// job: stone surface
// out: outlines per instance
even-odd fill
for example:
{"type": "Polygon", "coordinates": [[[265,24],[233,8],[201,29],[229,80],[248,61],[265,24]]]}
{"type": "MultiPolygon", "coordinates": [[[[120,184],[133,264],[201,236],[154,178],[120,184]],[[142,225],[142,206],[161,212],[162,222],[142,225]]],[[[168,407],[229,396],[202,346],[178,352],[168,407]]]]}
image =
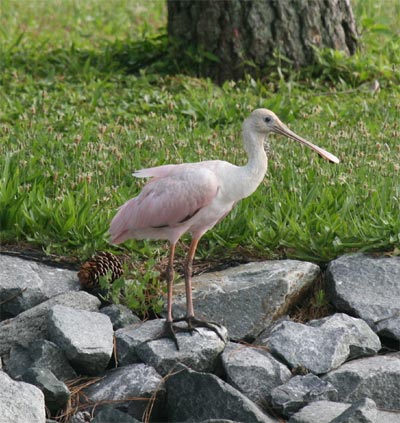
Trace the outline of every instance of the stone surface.
{"type": "Polygon", "coordinates": [[[346,336],[343,330],[337,331],[325,331],[320,328],[314,328],[307,325],[290,321],[286,321],[277,325],[272,332],[269,338],[262,344],[269,348],[272,354],[284,360],[292,368],[303,367],[316,374],[320,374],[325,373],[332,369],[337,367],[345,361],[348,356],[348,346],[345,341],[346,336]]]}
{"type": "Polygon", "coordinates": [[[376,405],[374,401],[368,398],[363,398],[353,404],[341,414],[334,419],[331,423],[376,423],[377,419],[377,410],[376,405]]]}
{"type": "MultiPolygon", "coordinates": [[[[355,274],[362,273],[359,266],[367,260],[366,266],[378,265],[383,283],[393,291],[384,298],[391,314],[376,320],[385,307],[378,291],[373,292],[376,282],[367,281],[366,293],[374,300],[371,311],[365,311],[369,304],[364,297],[363,312],[372,328],[362,320],[340,313],[302,325],[286,320],[272,326],[257,341],[269,347],[271,341],[290,352],[295,359],[287,361],[291,367],[305,367],[317,374],[328,373],[320,379],[313,374],[292,377],[287,368],[262,349],[234,344],[225,345],[214,332],[201,328],[191,334],[178,332],[179,352],[170,339],[155,339],[162,332],[165,321],[161,319],[129,325],[116,331],[118,365],[125,366],[105,373],[105,378],[85,390],[88,400],[97,403],[117,400],[112,405],[98,404],[93,409],[96,418],[119,422],[141,420],[151,397],[158,391],[151,421],[190,421],[214,423],[276,421],[258,407],[273,405],[293,423],[303,422],[359,422],[400,423],[400,413],[383,410],[400,410],[400,353],[361,358],[378,352],[381,346],[375,332],[388,339],[399,341],[400,313],[397,308],[396,286],[391,288],[390,281],[397,277],[397,261],[379,259],[353,254],[337,260],[331,264],[331,283],[340,291],[345,283],[339,278],[344,267],[349,274],[352,263],[355,274]],[[173,374],[168,376],[165,388],[161,375],[167,375],[173,368],[173,374]],[[215,369],[229,384],[211,374],[215,369]],[[337,398],[340,403],[319,400],[337,398]],[[147,363],[129,364],[141,360],[147,363]],[[193,369],[188,369],[180,361],[193,369]]],[[[62,403],[51,403],[48,392],[57,397],[57,387],[68,389],[59,381],[77,376],[60,349],[68,349],[67,345],[90,351],[83,360],[85,366],[73,363],[84,374],[96,374],[104,371],[111,356],[113,331],[109,316],[113,319],[115,329],[131,320],[132,313],[118,306],[106,307],[98,314],[99,300],[87,293],[71,291],[58,294],[0,324],[0,353],[5,364],[4,368],[10,375],[38,384],[46,393],[46,403],[54,411],[62,403]],[[107,351],[106,358],[98,365],[90,354],[96,355],[97,344],[105,342],[107,351]],[[63,345],[62,338],[70,339],[63,345]],[[55,343],[40,338],[52,339],[55,343]]],[[[236,316],[232,326],[237,333],[242,330],[245,338],[252,339],[259,329],[258,323],[271,324],[271,318],[287,311],[285,292],[301,294],[309,285],[307,273],[318,272],[317,266],[299,275],[299,262],[283,261],[288,269],[283,270],[274,262],[247,265],[221,272],[207,286],[206,279],[197,287],[195,309],[204,306],[204,316],[199,312],[197,317],[224,322],[207,311],[207,301],[215,309],[219,306],[221,315],[236,316]],[[280,308],[275,303],[269,307],[270,289],[276,289],[282,301],[280,308]],[[244,311],[239,309],[240,294],[244,311]],[[216,295],[219,303],[207,295],[216,295]],[[279,291],[279,283],[283,283],[283,290],[279,291]]],[[[0,423],[3,423],[3,404],[7,402],[8,410],[22,409],[21,396],[16,390],[30,385],[8,379],[0,367],[0,423]],[[6,399],[3,387],[9,387],[14,394],[6,399]]],[[[286,358],[280,350],[271,348],[276,357],[286,358]]],[[[31,417],[14,421],[45,422],[31,417]]],[[[28,304],[27,300],[20,297],[14,304],[28,304]]],[[[86,418],[82,412],[75,416],[82,423],[86,418]]],[[[45,266],[44,273],[56,270],[45,266]]],[[[355,307],[348,312],[360,314],[355,307]]],[[[6,314],[16,310],[11,307],[6,314]]],[[[28,407],[35,407],[31,400],[28,407]]],[[[14,411],[14,418],[21,418],[14,411]]],[[[40,407],[44,407],[41,396],[40,407]]]]}
{"type": "MultiPolygon", "coordinates": [[[[197,317],[210,321],[214,321],[226,327],[231,339],[255,338],[274,318],[287,312],[295,300],[308,290],[320,271],[319,267],[311,263],[292,260],[281,260],[246,264],[219,272],[207,273],[193,278],[193,302],[197,317]]],[[[176,284],[173,313],[175,317],[184,316],[186,309],[184,284],[176,284]]]]}
{"type": "Polygon", "coordinates": [[[292,321],[289,315],[284,315],[279,318],[268,324],[260,333],[254,341],[253,344],[256,345],[265,345],[266,341],[272,333],[276,326],[281,323],[287,321],[292,321]]]}
{"type": "Polygon", "coordinates": [[[38,341],[33,341],[26,347],[19,345],[17,345],[11,348],[9,358],[6,362],[5,369],[8,374],[15,379],[19,377],[30,367],[36,367],[50,370],[56,377],[58,379],[63,381],[75,378],[77,375],[60,349],[56,344],[46,340],[36,340],[38,341]]]}
{"type": "Polygon", "coordinates": [[[43,392],[45,399],[45,404],[53,414],[65,406],[70,397],[70,391],[64,383],[58,380],[50,370],[32,367],[25,372],[21,377],[23,381],[35,385],[43,392]]]}
{"type": "Polygon", "coordinates": [[[350,404],[322,400],[311,403],[303,408],[295,414],[289,419],[288,423],[331,423],[334,418],[335,418],[350,407],[350,404]]]}
{"type": "Polygon", "coordinates": [[[237,389],[262,408],[267,408],[268,406],[272,389],[288,381],[292,375],[288,368],[278,361],[268,352],[260,348],[254,348],[230,343],[225,349],[221,357],[223,366],[226,374],[228,383],[237,389]]]}
{"type": "Polygon", "coordinates": [[[1,371],[0,372],[0,423],[45,423],[46,418],[45,413],[44,395],[38,388],[30,384],[23,382],[17,382],[12,380],[8,375],[1,371]]]}
{"type": "Polygon", "coordinates": [[[34,340],[40,339],[44,339],[48,337],[48,328],[47,323],[49,310],[55,305],[59,304],[78,309],[94,311],[98,309],[100,303],[99,299],[83,291],[71,292],[58,295],[24,312],[13,318],[0,323],[0,355],[6,354],[15,345],[20,344],[27,345],[34,340]]]}
{"type": "Polygon", "coordinates": [[[394,340],[397,344],[397,348],[400,349],[400,315],[397,315],[380,321],[375,324],[374,329],[378,334],[378,335],[382,337],[387,338],[394,340]]]}
{"type": "Polygon", "coordinates": [[[131,416],[116,409],[111,406],[105,406],[99,411],[91,422],[92,423],[140,423],[140,421],[131,416]]]}
{"type": "Polygon", "coordinates": [[[220,420],[229,419],[243,423],[255,423],[259,422],[268,423],[277,422],[275,420],[263,413],[259,407],[237,390],[211,373],[199,373],[180,365],[172,375],[166,381],[168,405],[168,422],[194,422],[213,419],[220,420]]]}
{"type": "Polygon", "coordinates": [[[75,272],[69,270],[52,267],[15,257],[0,254],[0,302],[15,297],[11,300],[4,303],[1,308],[1,318],[14,316],[56,295],[67,292],[79,290],[79,283],[75,272]]]}
{"type": "Polygon", "coordinates": [[[381,348],[381,344],[379,338],[363,320],[355,318],[343,313],[337,313],[322,319],[314,320],[307,322],[309,326],[321,328],[325,330],[337,330],[344,329],[347,336],[347,342],[349,346],[349,354],[347,359],[351,359],[376,354],[381,348]]]}
{"type": "Polygon", "coordinates": [[[338,392],[338,397],[339,401],[351,403],[361,399],[367,397],[375,401],[378,407],[387,410],[400,410],[400,353],[397,353],[354,360],[344,364],[337,369],[332,371],[322,378],[334,385],[338,392]]]}
{"type": "MultiPolygon", "coordinates": [[[[178,351],[174,342],[170,339],[164,338],[140,344],[137,348],[137,353],[140,359],[147,364],[155,368],[161,375],[165,376],[174,368],[177,363],[182,363],[196,371],[211,372],[215,370],[219,356],[224,349],[226,342],[222,341],[214,331],[199,327],[191,334],[187,332],[177,332],[176,335],[179,347],[178,351]]],[[[226,329],[221,327],[219,331],[223,337],[227,337],[226,329]]],[[[180,326],[187,327],[186,322],[180,326]]]]}
{"type": "Polygon", "coordinates": [[[48,324],[50,339],[59,346],[73,366],[84,374],[93,375],[98,374],[104,370],[107,366],[111,357],[113,349],[113,329],[109,317],[101,313],[74,309],[60,305],[56,305],[50,309],[48,324]]]}
{"type": "Polygon", "coordinates": [[[323,374],[339,366],[350,358],[358,356],[368,355],[378,352],[381,346],[379,339],[373,331],[361,320],[338,314],[304,324],[288,321],[284,321],[275,326],[269,337],[263,341],[263,345],[267,346],[273,354],[287,362],[291,368],[304,367],[316,374],[323,374]]]}
{"type": "Polygon", "coordinates": [[[307,404],[314,401],[325,400],[336,401],[338,395],[335,387],[331,384],[310,373],[304,376],[296,376],[294,377],[286,383],[272,390],[271,397],[272,406],[280,413],[287,417],[296,412],[307,404]]]}
{"type": "Polygon", "coordinates": [[[114,330],[117,330],[133,324],[141,324],[142,322],[139,317],[132,313],[130,309],[123,305],[119,304],[113,304],[108,306],[107,306],[100,309],[100,312],[107,315],[110,319],[113,325],[114,330]]]}
{"type": "Polygon", "coordinates": [[[165,319],[155,319],[146,321],[140,324],[136,324],[120,329],[115,332],[115,336],[118,366],[123,366],[139,362],[140,360],[137,354],[137,347],[144,342],[153,340],[162,333],[165,321],[165,319]]]}
{"type": "MultiPolygon", "coordinates": [[[[114,401],[119,400],[113,406],[121,411],[126,412],[140,421],[148,404],[148,399],[155,395],[157,396],[152,410],[151,421],[167,421],[164,411],[165,407],[165,397],[166,393],[164,383],[161,377],[155,369],[142,363],[137,363],[108,371],[103,379],[85,389],[84,392],[89,402],[97,403],[101,401],[114,401]],[[125,399],[127,401],[119,401],[125,399]]],[[[96,404],[96,410],[101,410],[105,404],[96,404]]]]}
{"type": "Polygon", "coordinates": [[[326,274],[326,283],[328,298],[335,306],[338,311],[347,312],[361,318],[371,325],[383,319],[400,314],[400,257],[372,257],[361,254],[354,254],[340,257],[329,263],[326,274]]]}
{"type": "MultiPolygon", "coordinates": [[[[332,423],[332,421],[350,407],[351,404],[327,401],[317,401],[310,404],[301,409],[301,410],[291,417],[288,423],[332,423]]],[[[400,423],[400,414],[386,411],[378,410],[377,413],[376,423],[400,423]]]]}

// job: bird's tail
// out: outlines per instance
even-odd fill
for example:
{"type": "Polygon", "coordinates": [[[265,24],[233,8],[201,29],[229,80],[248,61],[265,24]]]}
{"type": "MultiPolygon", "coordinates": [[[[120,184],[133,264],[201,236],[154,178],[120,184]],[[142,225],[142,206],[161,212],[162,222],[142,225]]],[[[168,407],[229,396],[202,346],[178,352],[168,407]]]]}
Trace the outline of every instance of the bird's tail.
{"type": "Polygon", "coordinates": [[[135,197],[122,205],[119,209],[117,213],[112,220],[110,225],[109,232],[110,237],[109,240],[112,244],[119,244],[125,241],[131,237],[130,235],[132,227],[132,214],[130,211],[134,210],[134,205],[135,197]]]}

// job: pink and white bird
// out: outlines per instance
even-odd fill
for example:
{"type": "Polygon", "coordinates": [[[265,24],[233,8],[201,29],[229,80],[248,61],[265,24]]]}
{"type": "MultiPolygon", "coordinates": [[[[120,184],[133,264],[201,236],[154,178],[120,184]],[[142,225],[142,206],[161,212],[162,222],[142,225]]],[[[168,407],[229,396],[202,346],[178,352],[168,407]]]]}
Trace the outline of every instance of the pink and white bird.
{"type": "Polygon", "coordinates": [[[133,174],[137,177],[152,178],[144,187],[140,194],[123,204],[110,224],[111,243],[118,244],[130,239],[158,239],[169,240],[170,250],[167,272],[167,313],[165,335],[172,338],[179,349],[174,330],[181,330],[173,326],[174,322],[185,320],[188,325],[188,330],[192,331],[194,327],[203,326],[218,332],[213,324],[195,318],[193,306],[191,285],[192,265],[198,243],[203,234],[214,226],[229,213],[237,202],[253,193],[262,181],[267,170],[268,161],[264,146],[268,134],[272,132],[284,135],[312,149],[328,161],[335,163],[339,162],[337,157],[297,135],[281,122],[274,113],[266,109],[255,109],[244,122],[242,130],[244,146],[248,159],[246,166],[237,166],[225,161],[216,160],[174,165],[167,165],[139,170],[133,174]],[[185,319],[174,320],[172,314],[172,301],[174,274],[173,263],[176,243],[184,233],[191,233],[192,239],[184,268],[187,310],[185,319]]]}

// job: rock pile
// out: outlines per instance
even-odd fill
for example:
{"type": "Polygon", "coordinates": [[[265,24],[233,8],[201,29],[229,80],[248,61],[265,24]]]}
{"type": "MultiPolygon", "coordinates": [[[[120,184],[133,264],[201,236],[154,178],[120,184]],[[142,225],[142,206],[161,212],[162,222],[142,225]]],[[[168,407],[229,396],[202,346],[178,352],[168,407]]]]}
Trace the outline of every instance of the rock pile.
{"type": "MultiPolygon", "coordinates": [[[[305,323],[295,322],[284,316],[311,287],[321,272],[315,264],[289,260],[255,263],[195,278],[193,297],[198,316],[223,323],[220,336],[204,327],[192,333],[178,332],[179,352],[170,339],[157,339],[163,327],[163,319],[142,322],[124,307],[114,305],[102,308],[99,299],[79,290],[79,284],[75,273],[0,255],[0,353],[2,365],[0,369],[0,423],[41,423],[58,421],[57,415],[68,409],[70,423],[179,422],[251,422],[328,423],[353,422],[400,423],[400,258],[377,258],[356,254],[341,257],[329,264],[326,273],[327,292],[336,312],[330,316],[305,323]],[[86,377],[80,389],[73,389],[80,377],[86,377]]],[[[179,286],[174,312],[178,316],[184,310],[179,286]]]]}

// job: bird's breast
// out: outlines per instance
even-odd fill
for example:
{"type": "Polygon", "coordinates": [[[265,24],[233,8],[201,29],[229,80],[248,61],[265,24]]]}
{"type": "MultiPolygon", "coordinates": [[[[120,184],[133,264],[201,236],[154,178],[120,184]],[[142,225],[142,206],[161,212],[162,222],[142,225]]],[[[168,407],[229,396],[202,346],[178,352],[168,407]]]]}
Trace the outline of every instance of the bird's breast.
{"type": "Polygon", "coordinates": [[[238,167],[225,175],[224,182],[220,186],[220,190],[219,195],[222,201],[235,203],[253,194],[264,178],[265,172],[254,173],[243,167],[238,167]]]}
{"type": "Polygon", "coordinates": [[[234,206],[235,202],[223,197],[219,192],[211,203],[197,212],[195,216],[189,221],[190,225],[187,232],[191,232],[194,237],[200,236],[210,229],[226,216],[231,210],[234,206]]]}

